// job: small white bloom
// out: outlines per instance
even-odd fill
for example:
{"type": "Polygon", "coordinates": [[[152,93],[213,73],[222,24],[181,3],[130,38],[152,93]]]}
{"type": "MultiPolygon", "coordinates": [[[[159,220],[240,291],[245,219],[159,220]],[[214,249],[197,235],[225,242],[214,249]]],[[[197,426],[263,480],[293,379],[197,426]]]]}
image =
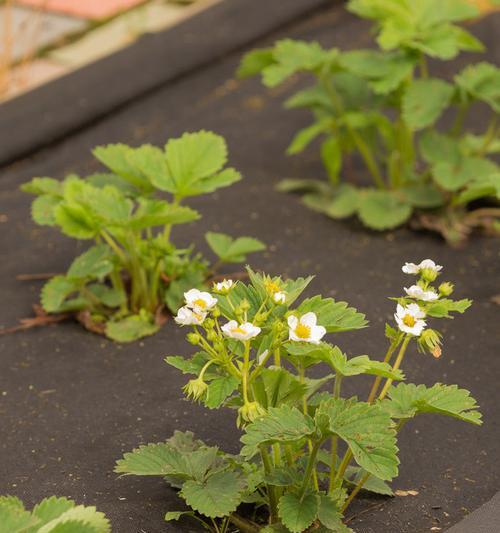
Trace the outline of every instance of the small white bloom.
{"type": "Polygon", "coordinates": [[[413,285],[407,289],[405,286],[404,290],[409,297],[424,301],[433,301],[438,298],[438,294],[432,290],[425,290],[418,285],[413,285]]]}
{"type": "Polygon", "coordinates": [[[201,291],[194,288],[184,293],[186,304],[189,308],[193,309],[198,312],[205,312],[213,308],[217,303],[217,299],[213,297],[210,293],[201,291]]]}
{"type": "Polygon", "coordinates": [[[219,292],[224,293],[226,293],[230,291],[234,284],[233,280],[229,279],[228,280],[224,279],[224,280],[220,282],[214,283],[214,289],[219,292]]]}
{"type": "Polygon", "coordinates": [[[326,329],[322,326],[317,326],[317,315],[313,312],[309,312],[298,318],[292,315],[288,317],[289,333],[289,339],[294,341],[307,342],[315,344],[319,344],[321,339],[326,333],[326,329]]]}
{"type": "Polygon", "coordinates": [[[257,336],[261,332],[261,328],[258,327],[249,322],[246,322],[242,324],[238,324],[235,320],[232,320],[227,323],[221,328],[225,335],[231,338],[243,341],[249,340],[257,336]]]}
{"type": "Polygon", "coordinates": [[[286,293],[282,291],[278,291],[273,294],[273,299],[275,303],[280,304],[284,304],[286,300],[286,293]]]}
{"type": "Polygon", "coordinates": [[[425,316],[425,314],[415,302],[405,307],[399,304],[398,303],[396,312],[394,316],[400,330],[415,336],[420,336],[426,325],[426,321],[422,320],[425,316]]]}
{"type": "Polygon", "coordinates": [[[427,269],[436,272],[436,273],[442,270],[443,267],[441,265],[437,265],[433,260],[429,259],[424,259],[426,260],[421,261],[418,265],[413,263],[407,263],[402,267],[402,271],[407,274],[419,274],[423,269],[427,269]]]}
{"type": "Polygon", "coordinates": [[[174,319],[177,324],[182,325],[198,325],[202,324],[206,317],[207,313],[196,310],[191,309],[186,306],[179,308],[177,316],[174,319]]]}

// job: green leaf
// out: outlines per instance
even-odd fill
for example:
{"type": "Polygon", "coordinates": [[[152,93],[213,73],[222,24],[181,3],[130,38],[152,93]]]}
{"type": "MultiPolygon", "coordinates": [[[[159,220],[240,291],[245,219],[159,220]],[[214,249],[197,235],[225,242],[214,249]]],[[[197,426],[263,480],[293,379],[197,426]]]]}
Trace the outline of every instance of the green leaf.
{"type": "Polygon", "coordinates": [[[115,308],[119,306],[127,301],[127,296],[124,290],[119,290],[104,284],[105,283],[93,283],[95,284],[88,285],[87,288],[96,298],[106,306],[111,308],[115,308]]]}
{"type": "Polygon", "coordinates": [[[304,196],[304,202],[308,207],[321,212],[335,219],[342,219],[353,215],[359,207],[360,200],[361,196],[356,188],[348,184],[340,184],[335,190],[332,200],[331,198],[316,194],[316,195],[311,194],[304,196]]]}
{"type": "Polygon", "coordinates": [[[43,287],[41,293],[41,302],[42,306],[46,312],[51,313],[61,312],[64,309],[63,304],[68,296],[77,290],[78,286],[74,281],[67,278],[66,276],[59,275],[50,279],[43,287]]]}
{"type": "Polygon", "coordinates": [[[426,311],[427,315],[431,316],[435,318],[453,318],[450,314],[452,312],[464,313],[472,304],[472,301],[468,299],[463,299],[456,301],[449,299],[441,298],[428,307],[426,311]]]}
{"type": "Polygon", "coordinates": [[[461,154],[459,142],[455,139],[431,129],[430,129],[423,132],[419,139],[419,146],[421,154],[424,160],[430,164],[434,164],[442,162],[447,162],[451,164],[455,164],[459,162],[461,154]]]}
{"type": "Polygon", "coordinates": [[[188,469],[186,457],[186,454],[174,448],[168,443],[160,443],[154,444],[150,444],[141,446],[131,452],[125,453],[123,458],[117,461],[114,471],[120,474],[148,476],[165,476],[169,475],[182,476],[187,476],[188,469]]]}
{"type": "Polygon", "coordinates": [[[156,226],[160,226],[172,224],[181,224],[190,222],[200,219],[200,213],[188,207],[175,205],[162,200],[152,199],[140,198],[138,207],[130,221],[129,227],[133,229],[138,230],[156,226]]]}
{"type": "Polygon", "coordinates": [[[415,81],[410,84],[404,94],[402,102],[402,108],[403,118],[410,128],[417,130],[433,125],[448,105],[454,92],[453,86],[443,80],[435,79],[421,79],[415,81]]]}
{"type": "Polygon", "coordinates": [[[342,521],[342,516],[336,503],[329,495],[320,495],[320,503],[318,511],[318,518],[322,524],[330,531],[334,533],[347,533],[351,530],[344,525],[342,521]]]}
{"type": "MultiPolygon", "coordinates": [[[[165,358],[165,362],[178,369],[184,374],[192,374],[198,376],[201,371],[203,367],[209,359],[208,353],[204,352],[197,352],[194,356],[188,359],[181,356],[168,356],[165,358]]],[[[210,366],[207,370],[206,375],[210,375],[210,366]]]]}
{"type": "Polygon", "coordinates": [[[303,414],[297,409],[285,405],[278,408],[269,408],[268,413],[247,426],[245,429],[245,433],[240,440],[244,445],[240,453],[245,457],[250,458],[257,452],[259,446],[263,444],[268,444],[276,442],[285,443],[292,443],[300,440],[313,434],[315,430],[314,421],[308,416],[303,414]]]}
{"type": "Polygon", "coordinates": [[[490,196],[500,199],[500,173],[496,173],[490,175],[487,177],[470,182],[465,190],[461,192],[456,200],[456,204],[465,204],[477,199],[490,196]]]}
{"type": "Polygon", "coordinates": [[[112,186],[114,187],[127,196],[131,197],[135,197],[140,194],[140,190],[128,181],[125,179],[117,175],[109,173],[97,173],[86,177],[86,181],[94,187],[99,188],[103,188],[107,186],[112,186]]]}
{"type": "Polygon", "coordinates": [[[368,190],[360,199],[359,209],[358,213],[361,220],[366,226],[376,230],[382,230],[391,229],[401,225],[409,219],[412,213],[412,208],[410,204],[404,201],[391,191],[373,190],[368,190]]]}
{"type": "Polygon", "coordinates": [[[186,516],[194,516],[194,512],[190,511],[170,511],[165,514],[164,520],[167,522],[172,521],[178,521],[181,517],[186,516]]]}
{"type": "Polygon", "coordinates": [[[43,225],[54,226],[56,223],[55,215],[54,211],[61,201],[59,197],[48,194],[44,194],[39,196],[32,202],[31,211],[32,218],[36,224],[43,225]]]}
{"type": "MultiPolygon", "coordinates": [[[[362,489],[376,494],[388,496],[393,496],[393,492],[388,483],[372,475],[370,475],[364,483],[362,489]]],[[[349,466],[346,470],[345,481],[354,488],[364,477],[368,473],[360,467],[349,466]]]]}
{"type": "Polygon", "coordinates": [[[109,185],[102,188],[98,188],[87,185],[84,189],[84,204],[107,225],[115,225],[122,226],[129,222],[133,206],[132,201],[128,198],[119,190],[113,186],[109,185]]]}
{"type": "Polygon", "coordinates": [[[113,270],[113,264],[111,260],[112,254],[110,248],[104,244],[100,244],[91,247],[85,252],[76,258],[72,263],[67,273],[67,278],[97,278],[101,279],[113,270]]]}
{"type": "Polygon", "coordinates": [[[97,236],[99,229],[99,225],[88,210],[77,204],[60,203],[54,210],[56,223],[61,227],[61,231],[66,235],[78,239],[90,239],[97,236]]]}
{"type": "Polygon", "coordinates": [[[145,176],[150,183],[161,190],[173,193],[175,192],[175,184],[168,166],[165,153],[157,147],[147,144],[134,149],[129,149],[126,154],[126,159],[133,167],[139,171],[141,175],[145,176]]]}
{"type": "Polygon", "coordinates": [[[400,190],[404,197],[406,202],[407,202],[414,207],[429,209],[441,206],[444,202],[444,198],[441,192],[432,184],[418,183],[416,184],[406,186],[400,190]]]}
{"type": "Polygon", "coordinates": [[[78,505],[67,510],[40,528],[37,533],[68,533],[72,532],[79,533],[111,533],[111,528],[109,522],[103,513],[97,511],[95,507],[86,507],[82,505],[78,505]]]}
{"type": "Polygon", "coordinates": [[[244,262],[247,254],[263,250],[267,247],[262,242],[257,239],[249,237],[239,237],[234,239],[228,235],[222,233],[208,232],[205,236],[207,242],[212,250],[222,262],[233,263],[237,263],[244,262]]]}
{"type": "Polygon", "coordinates": [[[469,65],[460,73],[455,77],[455,81],[464,92],[473,98],[487,103],[496,113],[500,113],[500,69],[494,65],[484,62],[469,65]]]}
{"type": "Polygon", "coordinates": [[[334,55],[333,51],[327,52],[316,42],[311,42],[295,41],[290,39],[286,39],[277,42],[273,50],[273,57],[276,62],[263,69],[263,83],[268,87],[274,87],[278,85],[291,75],[301,70],[314,70],[320,66],[334,55]]]}
{"type": "Polygon", "coordinates": [[[170,282],[165,292],[165,302],[172,313],[176,313],[179,308],[183,305],[184,297],[184,292],[192,288],[202,288],[206,278],[205,270],[192,270],[185,273],[177,279],[170,282]]]}
{"type": "Polygon", "coordinates": [[[330,432],[337,435],[347,443],[352,452],[357,463],[368,472],[383,480],[390,480],[397,476],[399,461],[397,457],[396,434],[390,417],[387,412],[378,405],[372,405],[365,402],[357,402],[352,400],[338,399],[330,399],[320,405],[317,411],[317,416],[328,415],[330,432]]]}
{"type": "Polygon", "coordinates": [[[203,481],[194,481],[190,480],[183,484],[180,494],[191,508],[203,515],[212,518],[223,517],[228,515],[235,511],[241,501],[244,484],[242,480],[236,472],[228,471],[217,472],[203,481]]]}
{"type": "Polygon", "coordinates": [[[331,127],[331,119],[328,118],[322,119],[315,122],[309,126],[298,131],[295,135],[291,143],[287,149],[287,155],[293,155],[302,152],[316,137],[322,133],[327,132],[331,127]]]}
{"type": "Polygon", "coordinates": [[[239,386],[239,380],[232,376],[224,376],[216,378],[209,383],[207,394],[204,402],[206,406],[211,409],[219,408],[224,402],[239,386]]]}
{"type": "Polygon", "coordinates": [[[40,520],[38,527],[46,524],[57,518],[70,509],[75,508],[75,503],[67,498],[53,496],[44,499],[33,508],[32,514],[40,520]]]}
{"type": "Polygon", "coordinates": [[[94,156],[115,174],[121,177],[138,189],[145,193],[151,192],[154,188],[149,181],[131,162],[128,158],[134,149],[124,144],[108,144],[110,145],[96,147],[93,151],[94,156]]]}
{"type": "Polygon", "coordinates": [[[316,518],[318,512],[320,500],[318,494],[307,494],[302,498],[293,493],[287,493],[280,498],[278,508],[278,514],[283,524],[293,533],[299,533],[306,530],[313,522],[316,518]]]}
{"type": "Polygon", "coordinates": [[[256,49],[249,52],[244,55],[238,68],[236,75],[240,79],[252,76],[262,72],[267,67],[274,63],[273,52],[273,48],[267,48],[265,49],[256,49]]]}
{"type": "Polygon", "coordinates": [[[46,195],[46,194],[54,196],[61,197],[63,192],[63,183],[60,181],[53,178],[45,177],[35,177],[30,181],[21,185],[21,190],[25,192],[37,195],[46,195]]]}
{"type": "Polygon", "coordinates": [[[393,418],[402,419],[408,419],[422,413],[432,413],[445,415],[478,425],[482,424],[481,417],[476,400],[470,396],[470,392],[464,389],[460,389],[455,385],[445,385],[438,383],[428,389],[425,385],[406,384],[402,383],[389,388],[388,395],[390,399],[382,402],[382,406],[393,418]]]}
{"type": "Polygon", "coordinates": [[[120,320],[112,321],[107,322],[105,332],[107,337],[118,342],[131,342],[147,336],[152,335],[159,330],[159,326],[154,323],[152,317],[146,316],[142,314],[138,314],[128,316],[120,320]]]}
{"type": "Polygon", "coordinates": [[[18,498],[11,496],[0,496],[0,533],[25,533],[38,524],[38,519],[32,516],[30,512],[24,509],[22,502],[18,498]]]}
{"type": "Polygon", "coordinates": [[[498,172],[498,166],[492,161],[487,159],[475,157],[465,157],[457,164],[453,164],[446,162],[440,162],[435,165],[433,169],[433,177],[437,184],[446,190],[451,191],[455,191],[461,188],[470,182],[480,179],[485,179],[489,176],[498,172]]]}
{"type": "Polygon", "coordinates": [[[327,171],[330,182],[337,184],[339,180],[339,176],[342,165],[342,153],[341,144],[338,138],[334,137],[329,137],[321,144],[321,156],[323,164],[327,171]]]}
{"type": "Polygon", "coordinates": [[[322,325],[330,333],[359,329],[367,326],[367,322],[364,314],[360,313],[345,302],[338,302],[331,298],[323,298],[318,295],[304,300],[296,310],[299,316],[311,311],[317,315],[318,325],[322,325]]]}
{"type": "Polygon", "coordinates": [[[276,407],[297,402],[307,393],[307,384],[301,382],[285,369],[276,367],[262,369],[258,379],[254,381],[253,386],[256,399],[264,408],[276,407]]]}

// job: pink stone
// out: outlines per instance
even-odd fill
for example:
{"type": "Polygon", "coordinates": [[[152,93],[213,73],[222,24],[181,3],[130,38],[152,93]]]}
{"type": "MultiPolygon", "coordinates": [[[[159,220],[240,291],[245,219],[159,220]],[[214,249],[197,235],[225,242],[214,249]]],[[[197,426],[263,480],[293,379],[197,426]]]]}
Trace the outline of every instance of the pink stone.
{"type": "Polygon", "coordinates": [[[97,20],[109,17],[133,7],[144,2],[144,0],[87,0],[83,1],[77,0],[17,0],[17,3],[37,8],[41,8],[45,11],[55,11],[78,17],[97,20]]]}

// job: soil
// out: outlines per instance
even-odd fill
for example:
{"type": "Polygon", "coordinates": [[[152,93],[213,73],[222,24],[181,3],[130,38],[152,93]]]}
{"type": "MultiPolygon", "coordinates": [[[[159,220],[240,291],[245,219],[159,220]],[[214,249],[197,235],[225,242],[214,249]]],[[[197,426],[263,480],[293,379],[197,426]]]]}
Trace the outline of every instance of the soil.
{"type": "MultiPolygon", "coordinates": [[[[393,488],[418,494],[385,499],[364,499],[355,504],[347,514],[356,533],[414,533],[445,530],[493,496],[500,484],[498,445],[500,434],[497,408],[499,397],[498,310],[499,240],[477,237],[461,250],[451,249],[435,236],[403,229],[385,234],[368,232],[355,221],[337,222],[304,208],[298,197],[275,192],[275,184],[284,177],[316,178],[324,175],[315,146],[299,157],[285,157],[284,151],[294,131],[308,123],[308,113],[282,110],[282,102],[303,80],[269,92],[256,79],[239,82],[232,77],[242,52],[237,51],[190,75],[170,83],[74,135],[2,170],[0,199],[2,260],[0,327],[14,326],[18,319],[31,315],[42,281],[16,281],[16,275],[64,271],[76,253],[83,251],[88,243],[71,241],[50,228],[37,227],[29,220],[30,197],[19,191],[19,185],[34,176],[63,177],[67,172],[88,173],[100,168],[89,152],[95,145],[113,142],[162,144],[170,137],[205,127],[227,137],[231,162],[246,178],[237,185],[191,202],[203,215],[201,222],[174,230],[180,244],[193,242],[209,256],[202,234],[208,230],[256,236],[269,244],[269,251],[252,257],[252,267],[290,276],[317,274],[309,291],[345,300],[367,314],[371,327],[354,334],[339,334],[331,339],[351,355],[366,353],[379,358],[386,347],[383,331],[384,322],[391,319],[394,304],[386,297],[398,294],[409,279],[401,272],[401,264],[430,257],[445,266],[443,278],[456,284],[456,296],[473,298],[474,307],[464,315],[444,323],[445,342],[441,359],[412,352],[404,364],[408,380],[418,383],[455,383],[470,390],[480,403],[485,424],[480,428],[450,419],[422,416],[404,429],[400,439],[401,469],[393,488]]],[[[0,337],[0,494],[13,493],[30,505],[50,494],[66,495],[81,503],[96,505],[111,518],[114,530],[121,533],[156,533],[170,531],[199,531],[194,523],[164,523],[164,512],[183,508],[174,491],[158,478],[117,477],[113,472],[114,461],[139,444],[164,440],[176,429],[194,431],[200,438],[234,453],[239,447],[232,411],[210,411],[182,400],[181,387],[185,380],[162,360],[168,354],[189,354],[192,348],[184,339],[184,331],[170,320],[156,336],[128,345],[119,345],[85,331],[79,324],[68,322],[0,337]]],[[[280,30],[255,45],[264,46],[285,35],[350,48],[368,45],[366,25],[334,6],[280,30]]],[[[472,28],[490,47],[489,61],[498,63],[499,47],[494,48],[500,19],[491,15],[472,28]]],[[[346,393],[366,395],[368,380],[354,378],[346,382],[346,393]]],[[[433,66],[450,72],[450,64],[433,66]]],[[[364,174],[355,167],[355,179],[364,174]]]]}

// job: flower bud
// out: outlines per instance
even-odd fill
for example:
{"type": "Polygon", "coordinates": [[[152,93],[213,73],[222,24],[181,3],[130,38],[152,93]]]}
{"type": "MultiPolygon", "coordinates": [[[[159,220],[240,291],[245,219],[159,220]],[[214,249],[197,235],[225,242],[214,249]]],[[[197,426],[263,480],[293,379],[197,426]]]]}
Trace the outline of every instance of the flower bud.
{"type": "Polygon", "coordinates": [[[438,273],[435,269],[431,268],[423,268],[420,272],[421,278],[428,282],[432,282],[437,278],[438,274],[438,273]]]}
{"type": "Polygon", "coordinates": [[[195,345],[199,344],[201,340],[201,336],[197,333],[189,333],[186,338],[187,338],[187,341],[192,344],[195,345]]]}
{"type": "Polygon", "coordinates": [[[208,331],[214,328],[215,324],[214,320],[211,318],[206,318],[203,324],[204,329],[208,331]]]}
{"type": "Polygon", "coordinates": [[[441,295],[445,297],[449,296],[453,293],[454,289],[454,285],[449,282],[445,282],[441,284],[440,285],[438,289],[440,294],[441,295]]]}
{"type": "Polygon", "coordinates": [[[257,402],[253,401],[254,402],[248,402],[238,409],[238,420],[237,422],[239,428],[247,424],[252,422],[258,418],[264,416],[266,413],[265,409],[257,402]]]}
{"type": "Polygon", "coordinates": [[[247,299],[243,299],[240,304],[240,309],[244,312],[249,310],[250,308],[250,304],[247,299]]]}
{"type": "Polygon", "coordinates": [[[442,335],[438,331],[431,329],[425,329],[418,340],[418,345],[421,351],[427,351],[432,354],[435,358],[439,358],[442,352],[441,349],[441,341],[442,335]]]}
{"type": "Polygon", "coordinates": [[[217,307],[215,307],[212,311],[212,315],[215,319],[216,318],[220,317],[221,313],[220,309],[217,307]]]}
{"type": "Polygon", "coordinates": [[[201,378],[192,379],[182,388],[188,398],[192,398],[195,401],[199,401],[205,394],[207,392],[208,386],[201,378]]]}
{"type": "Polygon", "coordinates": [[[214,342],[217,338],[218,337],[216,332],[212,329],[207,332],[207,340],[211,342],[214,342]]]}

